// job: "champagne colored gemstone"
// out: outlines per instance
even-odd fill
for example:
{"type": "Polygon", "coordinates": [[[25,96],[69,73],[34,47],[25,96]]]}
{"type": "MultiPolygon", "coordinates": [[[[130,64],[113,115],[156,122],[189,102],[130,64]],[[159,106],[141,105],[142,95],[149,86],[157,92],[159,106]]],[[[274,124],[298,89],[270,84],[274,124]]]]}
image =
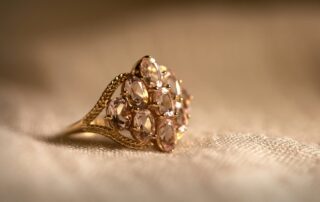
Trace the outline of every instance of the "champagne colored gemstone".
{"type": "Polygon", "coordinates": [[[106,113],[107,117],[111,118],[111,120],[115,126],[122,130],[125,129],[129,128],[129,127],[131,123],[131,114],[129,109],[128,104],[126,100],[122,98],[117,98],[110,100],[106,109],[106,113]]]}
{"type": "Polygon", "coordinates": [[[147,109],[143,110],[141,110],[137,111],[133,119],[133,133],[136,139],[143,141],[146,141],[150,139],[154,135],[155,131],[155,123],[154,118],[151,112],[147,109]]]}
{"type": "MultiPolygon", "coordinates": [[[[164,86],[168,86],[170,87],[170,91],[173,96],[173,98],[177,98],[176,97],[181,95],[181,91],[182,91],[180,83],[176,78],[171,71],[168,70],[164,72],[163,78],[163,82],[164,86]]],[[[163,67],[162,69],[164,69],[163,67]]]]}
{"type": "Polygon", "coordinates": [[[167,119],[163,118],[158,120],[157,129],[157,143],[159,147],[162,151],[168,152],[172,151],[175,147],[177,139],[176,134],[175,127],[173,122],[171,119],[167,119]]]}
{"type": "Polygon", "coordinates": [[[127,79],[124,84],[123,89],[124,94],[127,96],[129,101],[131,105],[139,107],[146,105],[148,102],[148,92],[146,86],[145,86],[143,81],[136,77],[132,77],[128,79],[127,79]]]}
{"type": "Polygon", "coordinates": [[[191,103],[192,96],[184,89],[182,90],[182,94],[181,96],[183,100],[183,105],[185,108],[189,108],[191,103]]]}
{"type": "Polygon", "coordinates": [[[162,76],[159,67],[154,58],[147,56],[142,58],[140,63],[139,68],[141,75],[148,86],[149,87],[153,88],[154,87],[159,87],[162,85],[161,78],[162,80],[162,76]]]}
{"type": "Polygon", "coordinates": [[[187,126],[189,121],[188,119],[188,115],[185,109],[180,109],[178,112],[176,119],[176,123],[178,132],[183,133],[187,130],[187,126]]]}
{"type": "Polygon", "coordinates": [[[174,103],[169,92],[167,88],[161,88],[153,92],[152,97],[152,101],[156,106],[156,112],[158,115],[173,116],[174,114],[174,103]]]}

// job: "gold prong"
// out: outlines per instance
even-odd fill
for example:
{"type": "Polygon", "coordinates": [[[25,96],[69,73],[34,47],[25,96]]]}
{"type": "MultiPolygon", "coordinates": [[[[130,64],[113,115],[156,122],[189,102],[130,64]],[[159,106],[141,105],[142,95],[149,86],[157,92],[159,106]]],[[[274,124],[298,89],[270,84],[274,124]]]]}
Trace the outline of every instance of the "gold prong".
{"type": "Polygon", "coordinates": [[[167,118],[167,116],[160,114],[158,114],[159,119],[167,118]]]}
{"type": "Polygon", "coordinates": [[[140,129],[137,127],[132,127],[132,130],[136,132],[140,132],[140,129]]]}
{"type": "Polygon", "coordinates": [[[156,133],[152,133],[154,134],[151,134],[151,139],[155,140],[156,139],[157,139],[156,133]]]}
{"type": "Polygon", "coordinates": [[[129,101],[128,94],[127,93],[123,93],[122,95],[121,93],[121,97],[127,101],[127,103],[131,103],[129,101]]]}
{"type": "Polygon", "coordinates": [[[107,115],[106,114],[105,119],[109,120],[112,120],[114,118],[110,115],[107,115]]]}
{"type": "Polygon", "coordinates": [[[180,96],[176,95],[174,99],[176,100],[174,101],[182,102],[183,100],[184,99],[180,96]]]}
{"type": "Polygon", "coordinates": [[[129,104],[129,93],[128,92],[123,90],[123,92],[121,94],[122,98],[124,98],[129,104]]]}
{"type": "Polygon", "coordinates": [[[133,107],[133,111],[136,113],[140,111],[140,108],[138,107],[133,107]]]}
{"type": "Polygon", "coordinates": [[[151,107],[158,107],[160,105],[156,103],[152,103],[148,105],[151,107]]]}
{"type": "Polygon", "coordinates": [[[149,91],[153,92],[158,90],[160,88],[156,86],[156,87],[149,88],[149,91]]]}

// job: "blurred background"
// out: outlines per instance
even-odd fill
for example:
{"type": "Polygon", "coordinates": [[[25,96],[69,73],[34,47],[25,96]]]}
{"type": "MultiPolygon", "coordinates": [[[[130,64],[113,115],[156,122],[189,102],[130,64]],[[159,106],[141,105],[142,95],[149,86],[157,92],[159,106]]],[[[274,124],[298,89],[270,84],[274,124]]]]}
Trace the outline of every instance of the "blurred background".
{"type": "Polygon", "coordinates": [[[319,185],[320,99],[320,8],[318,3],[311,1],[177,1],[114,0],[102,1],[14,1],[0,2],[0,131],[1,147],[0,190],[3,201],[33,201],[88,200],[101,201],[110,200],[143,199],[176,200],[204,200],[231,201],[235,199],[242,201],[284,201],[317,200],[316,189],[319,185]],[[177,152],[167,157],[157,153],[134,152],[103,142],[64,146],[48,145],[32,137],[48,136],[82,117],[96,101],[109,81],[120,73],[127,72],[138,59],[147,54],[154,56],[158,62],[173,69],[194,98],[190,134],[177,148],[177,152]],[[242,148],[242,143],[246,145],[244,154],[235,156],[242,148]],[[161,169],[171,163],[173,167],[164,173],[161,169]],[[253,157],[252,148],[264,151],[253,157]],[[217,150],[217,140],[221,140],[222,150],[217,150]],[[286,146],[275,151],[280,144],[286,146]],[[129,193],[123,193],[120,189],[126,189],[129,193]],[[250,174],[244,170],[255,170],[250,174]],[[231,193],[226,191],[232,186],[231,193]],[[280,150],[284,156],[278,156],[280,150]],[[192,170],[183,170],[191,166],[192,170]],[[153,172],[159,173],[154,178],[153,172]],[[173,183],[172,178],[179,178],[173,183]],[[226,167],[229,173],[224,173],[226,167]]]}

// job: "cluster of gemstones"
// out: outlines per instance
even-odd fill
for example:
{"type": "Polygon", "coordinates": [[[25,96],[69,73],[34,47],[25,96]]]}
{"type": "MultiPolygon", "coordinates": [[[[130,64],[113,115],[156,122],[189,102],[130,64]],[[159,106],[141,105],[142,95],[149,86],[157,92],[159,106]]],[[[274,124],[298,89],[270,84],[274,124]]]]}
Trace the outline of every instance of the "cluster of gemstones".
{"type": "Polygon", "coordinates": [[[107,104],[106,113],[106,120],[120,131],[129,131],[132,137],[137,140],[146,143],[153,141],[161,151],[169,152],[174,149],[178,139],[180,139],[187,128],[188,121],[190,116],[189,111],[191,98],[187,91],[181,87],[181,81],[176,79],[175,75],[167,67],[157,64],[154,58],[149,56],[145,56],[135,65],[129,78],[122,84],[120,96],[110,100],[107,104]]]}

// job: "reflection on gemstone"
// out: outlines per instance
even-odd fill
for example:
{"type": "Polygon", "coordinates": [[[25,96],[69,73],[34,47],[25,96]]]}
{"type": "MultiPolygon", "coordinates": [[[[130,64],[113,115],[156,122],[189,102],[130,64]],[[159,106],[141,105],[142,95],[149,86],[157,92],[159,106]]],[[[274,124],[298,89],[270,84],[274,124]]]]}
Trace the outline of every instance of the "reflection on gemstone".
{"type": "Polygon", "coordinates": [[[158,115],[173,116],[174,114],[174,103],[169,92],[167,88],[161,88],[157,90],[155,90],[152,94],[152,103],[156,105],[156,112],[158,115]]]}
{"type": "Polygon", "coordinates": [[[133,132],[136,139],[143,141],[149,140],[151,138],[155,131],[155,123],[154,118],[150,111],[146,109],[144,110],[138,110],[134,116],[133,123],[133,132]]]}
{"type": "Polygon", "coordinates": [[[175,103],[175,107],[177,111],[178,110],[182,108],[183,106],[182,101],[178,100],[178,102],[176,99],[175,103]]]}
{"type": "Polygon", "coordinates": [[[148,87],[154,88],[155,87],[160,87],[162,84],[161,80],[162,76],[158,65],[155,60],[155,59],[149,56],[148,56],[141,58],[140,67],[139,65],[141,75],[145,82],[147,83],[148,87]]]}
{"type": "Polygon", "coordinates": [[[126,94],[131,105],[139,107],[146,105],[148,102],[148,92],[146,87],[143,82],[138,78],[133,76],[125,81],[123,88],[123,92],[126,94]]]}
{"type": "Polygon", "coordinates": [[[181,95],[181,87],[180,83],[173,74],[173,73],[166,68],[162,67],[161,69],[166,69],[164,73],[163,74],[163,82],[164,86],[168,86],[170,87],[170,91],[174,99],[175,98],[181,95]]]}
{"type": "Polygon", "coordinates": [[[176,133],[173,121],[171,119],[167,119],[163,118],[161,119],[159,119],[157,125],[157,141],[159,148],[163,151],[168,152],[172,151],[175,147],[177,138],[176,137],[176,133]]]}
{"type": "Polygon", "coordinates": [[[129,128],[129,127],[131,123],[131,114],[126,100],[118,97],[118,98],[113,99],[110,101],[109,102],[107,106],[106,113],[107,117],[111,118],[113,124],[121,130],[129,128]]]}
{"type": "Polygon", "coordinates": [[[184,110],[186,109],[180,109],[177,114],[176,121],[177,126],[177,130],[181,133],[183,133],[187,130],[188,120],[188,115],[186,111],[184,110]]]}

